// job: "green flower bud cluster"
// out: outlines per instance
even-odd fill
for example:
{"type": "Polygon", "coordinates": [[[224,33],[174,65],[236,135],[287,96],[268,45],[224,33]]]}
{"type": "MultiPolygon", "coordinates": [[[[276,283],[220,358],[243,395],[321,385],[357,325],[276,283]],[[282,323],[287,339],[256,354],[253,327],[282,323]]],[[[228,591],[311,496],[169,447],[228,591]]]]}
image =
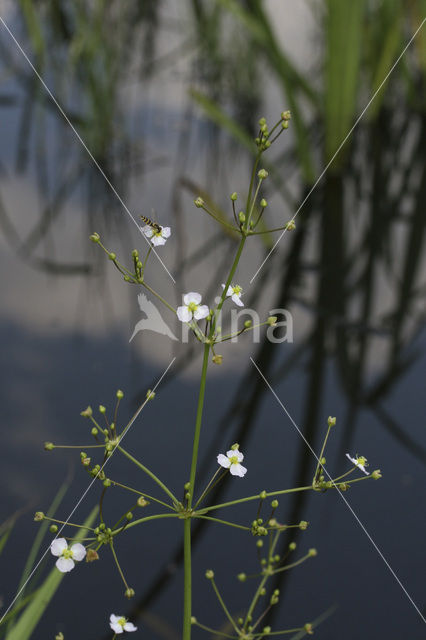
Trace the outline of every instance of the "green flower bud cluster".
{"type": "Polygon", "coordinates": [[[112,531],[110,527],[106,527],[105,523],[101,523],[99,526],[94,529],[94,533],[98,542],[101,544],[110,544],[112,541],[112,531]]]}
{"type": "Polygon", "coordinates": [[[267,527],[263,526],[263,520],[262,518],[258,518],[252,522],[251,528],[251,532],[253,536],[266,536],[268,533],[267,527]]]}

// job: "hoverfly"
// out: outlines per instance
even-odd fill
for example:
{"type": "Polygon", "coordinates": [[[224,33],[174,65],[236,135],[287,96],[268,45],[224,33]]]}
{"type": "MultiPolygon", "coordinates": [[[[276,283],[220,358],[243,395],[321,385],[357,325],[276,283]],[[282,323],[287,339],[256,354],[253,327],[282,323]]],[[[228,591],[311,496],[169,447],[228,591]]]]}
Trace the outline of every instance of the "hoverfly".
{"type": "Polygon", "coordinates": [[[154,222],[149,218],[145,216],[141,215],[140,216],[140,217],[145,223],[151,227],[158,233],[160,233],[162,229],[162,228],[158,223],[154,222]]]}

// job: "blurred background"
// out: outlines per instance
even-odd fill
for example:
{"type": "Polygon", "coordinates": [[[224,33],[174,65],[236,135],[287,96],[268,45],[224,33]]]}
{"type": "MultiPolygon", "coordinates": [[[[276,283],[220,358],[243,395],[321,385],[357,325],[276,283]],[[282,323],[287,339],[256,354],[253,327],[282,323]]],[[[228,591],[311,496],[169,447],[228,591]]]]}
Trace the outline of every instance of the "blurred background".
{"type": "MultiPolygon", "coordinates": [[[[126,393],[118,415],[123,426],[175,356],[157,394],[126,436],[126,446],[180,495],[189,467],[202,350],[194,339],[187,346],[146,330],[128,342],[140,314],[135,286],[127,285],[89,236],[94,231],[128,265],[132,249],[147,250],[132,216],[147,215],[172,228],[172,238],[158,252],[177,284],[153,255],[148,262],[146,280],[176,307],[185,291],[201,291],[206,304],[212,304],[229,269],[238,239],[192,204],[200,194],[219,215],[231,222],[230,193],[246,194],[258,121],[263,115],[272,126],[284,108],[292,111],[290,126],[264,159],[267,168],[265,228],[281,227],[302,204],[294,231],[285,234],[251,284],[252,278],[278,238],[278,233],[254,236],[248,243],[235,280],[244,287],[244,303],[266,318],[272,308],[286,308],[292,313],[294,341],[277,344],[245,336],[235,345],[222,345],[223,366],[210,365],[199,469],[200,486],[216,471],[216,455],[239,441],[249,470],[245,479],[230,478],[216,490],[215,501],[311,483],[316,460],[251,363],[253,358],[312,447],[319,453],[329,414],[338,417],[327,452],[328,471],[336,476],[350,469],[345,453],[366,455],[372,470],[381,468],[383,480],[356,485],[344,495],[420,611],[426,616],[424,584],[425,494],[425,231],[426,27],[421,29],[312,193],[314,184],[426,16],[425,0],[310,0],[132,1],[2,0],[0,30],[0,264],[1,268],[0,349],[2,378],[1,521],[15,524],[1,556],[1,603],[4,611],[15,594],[39,524],[32,522],[35,510],[47,511],[61,487],[67,488],[55,514],[64,520],[90,481],[80,465],[78,451],[43,451],[43,441],[83,445],[91,442],[89,425],[79,414],[86,406],[104,404],[112,412],[118,387],[126,393]],[[64,111],[58,109],[8,31],[8,27],[64,111]]],[[[296,540],[300,556],[314,546],[319,556],[280,577],[281,602],[267,621],[276,629],[298,627],[336,607],[315,632],[326,639],[425,638],[424,622],[338,493],[303,493],[281,499],[276,518],[289,525],[307,519],[310,527],[282,540],[283,547],[296,540]]],[[[159,522],[130,530],[117,541],[117,554],[136,596],[129,603],[107,548],[98,563],[83,566],[66,576],[32,637],[107,639],[109,613],[127,614],[140,629],[137,635],[158,640],[180,638],[182,598],[181,526],[159,522]]],[[[230,610],[236,615],[243,610],[255,585],[236,581],[236,573],[257,571],[256,539],[240,531],[203,524],[194,526],[194,614],[203,623],[220,628],[226,622],[204,574],[211,567],[230,610]]],[[[146,478],[117,455],[110,461],[109,477],[161,497],[146,478]]],[[[108,492],[105,510],[113,523],[130,499],[116,490],[108,492]]],[[[72,518],[81,523],[101,493],[95,485],[72,518]]],[[[253,503],[225,516],[245,524],[256,516],[253,503]]],[[[30,594],[53,563],[50,555],[25,593],[30,594]]],[[[171,312],[162,315],[174,332],[180,330],[171,312]]],[[[48,532],[38,554],[51,542],[48,532]]]]}

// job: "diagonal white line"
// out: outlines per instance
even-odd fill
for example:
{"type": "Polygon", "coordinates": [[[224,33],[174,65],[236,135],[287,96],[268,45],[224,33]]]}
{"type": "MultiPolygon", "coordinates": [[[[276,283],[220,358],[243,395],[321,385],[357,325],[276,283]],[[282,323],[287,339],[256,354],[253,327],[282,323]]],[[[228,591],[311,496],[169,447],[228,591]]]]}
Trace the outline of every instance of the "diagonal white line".
{"type": "Polygon", "coordinates": [[[72,130],[79,141],[110,188],[145,240],[173,282],[176,282],[157,252],[143,233],[137,221],[132,214],[100,165],[97,161],[57,100],[35,67],[14,35],[2,17],[0,15],[0,21],[29,65],[36,76],[63,117],[72,130]]]}
{"type": "MultiPolygon", "coordinates": [[[[398,577],[361,521],[343,494],[335,483],[323,465],[322,468],[329,479],[351,513],[387,567],[402,590],[425,624],[426,624],[426,619],[398,577]]],[[[251,356],[250,358],[252,363],[279,404],[317,461],[320,464],[319,458],[291,416],[288,411],[263,374],[251,356]]]]}
{"type": "MultiPolygon", "coordinates": [[[[421,29],[426,20],[426,17],[425,17],[406,45],[401,53],[388,72],[384,79],[374,93],[339,146],[303,200],[291,219],[293,221],[309,198],[331,165],[338,154],[349,138],[380,91],[387,80],[394,70],[421,29]]],[[[277,246],[280,241],[285,234],[287,230],[285,228],[249,282],[252,283],[277,246]]]]}
{"type": "MultiPolygon", "coordinates": [[[[93,485],[96,480],[103,470],[122,441],[148,401],[148,398],[138,409],[127,425],[115,447],[111,452],[111,455],[106,460],[97,474],[92,480],[75,505],[54,538],[55,541],[59,536],[93,485]]],[[[0,625],[5,617],[12,607],[38,568],[50,549],[51,543],[50,543],[32,570],[28,577],[3,614],[0,619],[0,625]]],[[[151,391],[155,392],[158,387],[177,357],[174,357],[169,364],[151,391]]]]}

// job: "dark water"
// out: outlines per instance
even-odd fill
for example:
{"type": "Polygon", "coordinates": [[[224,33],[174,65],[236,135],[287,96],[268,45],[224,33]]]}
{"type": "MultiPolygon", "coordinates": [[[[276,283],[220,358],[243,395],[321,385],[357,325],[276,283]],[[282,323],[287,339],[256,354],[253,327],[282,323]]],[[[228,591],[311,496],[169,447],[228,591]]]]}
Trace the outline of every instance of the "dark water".
{"type": "MultiPolygon", "coordinates": [[[[381,469],[383,479],[358,483],[345,494],[308,492],[280,498],[277,518],[289,525],[307,519],[309,528],[285,540],[297,540],[296,558],[315,546],[319,556],[283,575],[281,603],[271,621],[275,629],[297,627],[336,607],[315,634],[326,639],[425,638],[424,623],[412,602],[425,614],[424,577],[424,499],[426,449],[424,435],[424,382],[426,338],[424,328],[424,122],[408,112],[404,142],[393,142],[391,114],[378,131],[359,133],[350,172],[325,178],[300,215],[296,232],[287,235],[252,286],[248,283],[269,248],[253,241],[237,273],[246,292],[246,303],[265,317],[271,308],[288,308],[294,316],[294,343],[244,342],[223,347],[224,366],[210,367],[199,466],[201,486],[215,472],[215,456],[238,440],[250,470],[244,480],[228,478],[217,501],[310,483],[316,461],[293,424],[293,420],[318,453],[329,414],[338,417],[326,454],[329,472],[337,476],[348,469],[346,451],[367,456],[372,469],[381,469]],[[290,415],[290,419],[250,362],[252,355],[290,415]],[[410,172],[400,157],[404,143],[410,152],[410,172]]],[[[128,342],[138,315],[135,289],[128,287],[87,238],[96,228],[108,247],[127,257],[134,246],[143,246],[135,227],[68,127],[30,82],[33,76],[4,31],[0,31],[4,68],[10,70],[2,86],[1,127],[2,277],[0,331],[2,434],[2,521],[19,509],[23,510],[1,557],[1,596],[6,608],[15,594],[28,551],[38,527],[32,512],[47,509],[65,478],[71,483],[57,516],[64,520],[89,483],[75,451],[43,452],[42,442],[90,443],[89,427],[78,413],[88,405],[105,404],[111,411],[116,388],[126,391],[119,414],[124,426],[148,388],[159,379],[175,354],[177,358],[157,392],[126,438],[126,448],[150,467],[180,496],[188,473],[200,366],[199,344],[178,347],[167,338],[147,332],[128,342]],[[5,51],[17,62],[12,68],[5,51]]],[[[190,182],[210,188],[220,202],[246,184],[247,157],[215,139],[182,99],[186,77],[169,67],[149,84],[134,78],[133,92],[117,83],[110,130],[104,101],[104,128],[89,119],[79,129],[131,212],[148,214],[154,205],[163,223],[172,225],[173,237],[160,254],[178,281],[176,288],[154,259],[148,272],[154,286],[176,305],[182,291],[199,290],[211,301],[224,278],[236,245],[227,237],[217,238],[213,222],[193,212],[190,182]],[[181,272],[181,262],[199,251],[189,266],[181,272]]],[[[182,598],[181,528],[178,522],[160,522],[129,530],[117,542],[116,550],[136,598],[129,603],[107,548],[99,563],[81,566],[66,577],[33,636],[52,639],[59,630],[68,638],[107,639],[109,613],[126,614],[141,628],[135,637],[180,638],[182,598]]],[[[194,615],[205,624],[217,627],[226,622],[204,573],[211,567],[228,608],[236,614],[244,610],[255,583],[239,584],[236,574],[257,572],[255,540],[250,534],[211,524],[198,529],[194,541],[194,615]]],[[[110,476],[161,497],[141,473],[117,457],[111,461],[110,476]]],[[[251,503],[217,515],[246,525],[256,516],[257,505],[251,503]]],[[[106,508],[112,522],[131,504],[114,489],[107,497],[106,508]]],[[[293,211],[270,186],[271,217],[275,222],[293,211]]],[[[99,487],[93,487],[72,519],[81,522],[99,497],[99,487]]],[[[84,113],[85,98],[73,94],[74,77],[69,80],[70,106],[84,113]]],[[[59,79],[52,73],[52,85],[61,91],[59,79]]]]}

